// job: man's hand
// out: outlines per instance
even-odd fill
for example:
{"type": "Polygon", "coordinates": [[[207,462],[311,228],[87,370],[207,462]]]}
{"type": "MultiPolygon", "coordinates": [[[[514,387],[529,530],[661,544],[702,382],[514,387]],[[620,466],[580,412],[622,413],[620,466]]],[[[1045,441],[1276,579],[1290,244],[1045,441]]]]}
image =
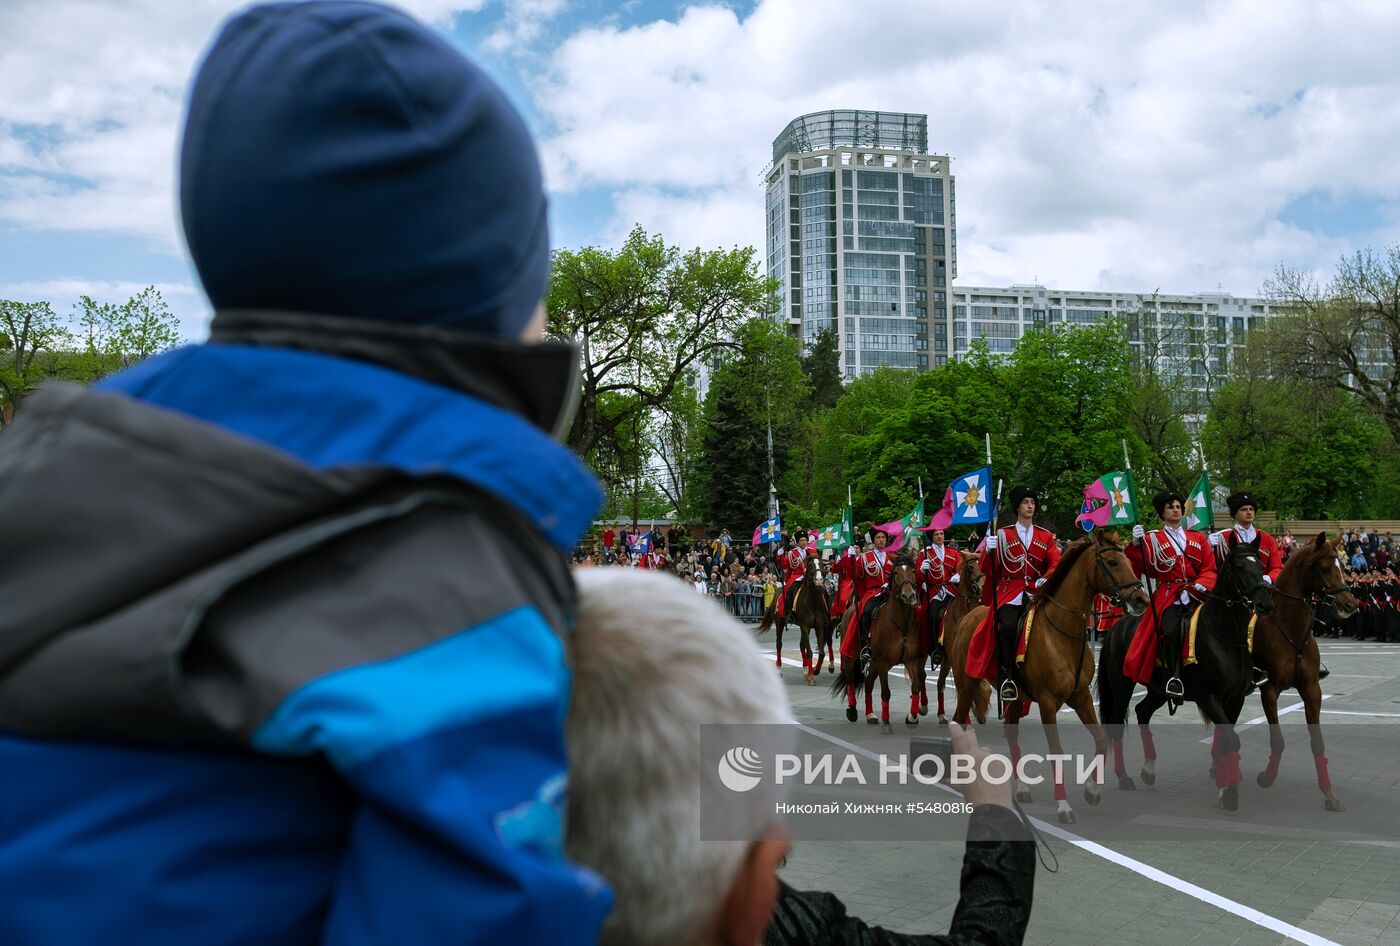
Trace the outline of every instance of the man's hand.
{"type": "Polygon", "coordinates": [[[1219,548],[1222,541],[1221,534],[1212,531],[1208,536],[1208,540],[1212,547],[1219,548]]]}
{"type": "Polygon", "coordinates": [[[1144,538],[1145,534],[1144,527],[1140,524],[1135,524],[1132,529],[1131,534],[1133,539],[1140,541],[1144,538]]]}
{"type": "Polygon", "coordinates": [[[1268,585],[1272,586],[1273,582],[1271,577],[1267,574],[1262,575],[1262,580],[1268,585]]]}
{"type": "Polygon", "coordinates": [[[1034,587],[1038,589],[1043,586],[1046,582],[1046,578],[1039,578],[1034,582],[1034,587]]]}
{"type": "Polygon", "coordinates": [[[952,577],[947,583],[955,585],[960,583],[961,579],[960,573],[955,573],[952,577]]]}
{"type": "Polygon", "coordinates": [[[998,547],[998,537],[996,532],[992,532],[986,539],[986,549],[992,552],[996,552],[998,547]]]}
{"type": "Polygon", "coordinates": [[[954,754],[973,756],[976,760],[973,771],[974,777],[970,782],[957,786],[968,802],[974,805],[993,804],[1009,809],[1013,809],[1011,779],[995,785],[982,780],[983,762],[991,753],[980,747],[973,730],[959,726],[956,722],[949,722],[949,728],[954,754]]]}

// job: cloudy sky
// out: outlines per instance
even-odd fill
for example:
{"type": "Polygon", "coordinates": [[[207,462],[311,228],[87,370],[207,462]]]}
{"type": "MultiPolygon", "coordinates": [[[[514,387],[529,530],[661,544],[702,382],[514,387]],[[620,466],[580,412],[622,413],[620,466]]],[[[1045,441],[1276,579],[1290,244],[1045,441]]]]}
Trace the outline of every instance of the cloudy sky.
{"type": "MultiPolygon", "coordinates": [[[[831,107],[927,112],[931,151],[949,155],[958,181],[959,285],[1002,285],[1035,280],[1061,288],[1253,294],[1280,263],[1326,273],[1345,252],[1400,241],[1400,4],[1389,0],[1177,0],[1173,3],[1025,2],[750,0],[690,5],[652,0],[406,0],[401,4],[434,23],[501,82],[539,136],[551,190],[554,245],[616,244],[637,222],[684,246],[762,245],[762,175],[775,135],[796,115],[831,107]]],[[[220,0],[3,0],[0,4],[0,298],[49,299],[63,312],[81,293],[119,302],[147,283],[159,286],[193,339],[201,336],[209,316],[180,237],[173,195],[179,118],[191,71],[220,21],[245,4],[220,0]]]]}

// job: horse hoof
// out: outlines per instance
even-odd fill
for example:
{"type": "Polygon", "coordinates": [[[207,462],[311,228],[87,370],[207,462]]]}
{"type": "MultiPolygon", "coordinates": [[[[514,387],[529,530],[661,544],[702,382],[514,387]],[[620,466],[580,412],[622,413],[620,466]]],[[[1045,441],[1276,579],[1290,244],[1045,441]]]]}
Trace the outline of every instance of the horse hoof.
{"type": "Polygon", "coordinates": [[[876,725],[879,723],[879,719],[873,714],[867,714],[866,719],[867,724],[872,725],[876,725]]]}
{"type": "Polygon", "coordinates": [[[1324,809],[1331,812],[1342,812],[1344,809],[1339,799],[1324,799],[1324,809]]]}
{"type": "Polygon", "coordinates": [[[1089,789],[1086,787],[1084,794],[1085,799],[1089,805],[1099,805],[1103,797],[1101,793],[1091,793],[1089,789]]]}
{"type": "Polygon", "coordinates": [[[1059,811],[1057,815],[1057,820],[1063,824],[1076,824],[1076,819],[1072,810],[1059,811]]]}
{"type": "Polygon", "coordinates": [[[945,714],[940,713],[938,716],[938,722],[940,725],[947,726],[948,724],[948,719],[945,714]]]}
{"type": "Polygon", "coordinates": [[[849,722],[855,722],[857,719],[857,710],[853,707],[848,706],[846,710],[846,717],[849,722]]]}
{"type": "Polygon", "coordinates": [[[1216,766],[1211,766],[1208,771],[1208,776],[1213,782],[1215,779],[1218,771],[1216,766]]]}
{"type": "Polygon", "coordinates": [[[918,725],[919,720],[917,716],[911,714],[906,716],[905,724],[910,727],[914,727],[918,725]]]}
{"type": "Polygon", "coordinates": [[[1143,769],[1140,773],[1140,777],[1144,784],[1150,786],[1155,784],[1155,774],[1143,769]]]}
{"type": "Polygon", "coordinates": [[[1014,797],[1015,801],[1024,804],[1032,803],[1032,794],[1027,788],[1020,788],[1015,792],[1014,797]]]}
{"type": "Polygon", "coordinates": [[[882,734],[890,734],[892,735],[894,731],[892,726],[888,721],[881,723],[881,730],[882,734]]]}
{"type": "Polygon", "coordinates": [[[920,706],[919,715],[922,716],[928,716],[928,707],[926,703],[925,703],[920,706]]]}
{"type": "Polygon", "coordinates": [[[827,673],[834,673],[834,664],[828,664],[827,669],[827,673]]]}
{"type": "Polygon", "coordinates": [[[1136,785],[1129,775],[1118,775],[1118,788],[1123,791],[1136,791],[1136,785]]]}
{"type": "Polygon", "coordinates": [[[1257,785],[1262,788],[1269,788],[1275,783],[1275,777],[1270,775],[1266,772],[1260,772],[1256,778],[1257,785]]]}
{"type": "Polygon", "coordinates": [[[976,713],[976,718],[979,725],[985,725],[987,720],[985,713],[981,712],[976,713]]]}
{"type": "Polygon", "coordinates": [[[1231,787],[1221,790],[1220,796],[1220,803],[1223,808],[1228,811],[1236,811],[1239,806],[1239,793],[1237,787],[1231,787]]]}
{"type": "Polygon", "coordinates": [[[805,681],[808,686],[812,686],[815,685],[815,676],[809,672],[805,677],[805,681]]]}

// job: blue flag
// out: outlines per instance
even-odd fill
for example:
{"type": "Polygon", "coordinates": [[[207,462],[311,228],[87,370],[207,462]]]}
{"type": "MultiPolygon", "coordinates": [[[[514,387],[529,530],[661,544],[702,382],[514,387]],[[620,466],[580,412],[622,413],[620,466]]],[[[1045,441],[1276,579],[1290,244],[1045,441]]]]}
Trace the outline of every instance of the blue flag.
{"type": "Polygon", "coordinates": [[[993,498],[990,485],[990,466],[986,466],[957,477],[948,485],[953,495],[953,505],[952,524],[956,525],[986,522],[991,518],[993,498]]]}
{"type": "Polygon", "coordinates": [[[774,518],[760,523],[755,532],[754,545],[780,541],[782,533],[780,518],[774,518]]]}
{"type": "Polygon", "coordinates": [[[629,551],[636,553],[643,554],[650,552],[652,540],[652,534],[649,532],[635,535],[629,540],[629,551]]]}

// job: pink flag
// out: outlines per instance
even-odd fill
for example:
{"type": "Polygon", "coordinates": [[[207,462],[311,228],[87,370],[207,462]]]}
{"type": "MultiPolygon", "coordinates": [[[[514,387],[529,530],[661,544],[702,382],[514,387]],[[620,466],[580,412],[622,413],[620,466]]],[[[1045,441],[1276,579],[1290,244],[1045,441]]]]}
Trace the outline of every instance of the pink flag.
{"type": "Polygon", "coordinates": [[[760,545],[760,536],[761,524],[755,527],[751,544],[756,549],[760,545]]]}
{"type": "Polygon", "coordinates": [[[917,531],[930,532],[947,529],[951,525],[954,512],[954,493],[950,486],[946,491],[940,509],[933,514],[929,524],[923,527],[919,527],[917,531]]]}
{"type": "Polygon", "coordinates": [[[1087,532],[1096,527],[1102,527],[1108,524],[1112,511],[1108,501],[1109,495],[1101,479],[1097,479],[1083,490],[1084,499],[1081,512],[1074,522],[1087,532]]]}
{"type": "Polygon", "coordinates": [[[885,531],[891,537],[883,551],[894,552],[902,548],[904,541],[904,520],[895,520],[894,521],[873,527],[873,530],[885,531]]]}

